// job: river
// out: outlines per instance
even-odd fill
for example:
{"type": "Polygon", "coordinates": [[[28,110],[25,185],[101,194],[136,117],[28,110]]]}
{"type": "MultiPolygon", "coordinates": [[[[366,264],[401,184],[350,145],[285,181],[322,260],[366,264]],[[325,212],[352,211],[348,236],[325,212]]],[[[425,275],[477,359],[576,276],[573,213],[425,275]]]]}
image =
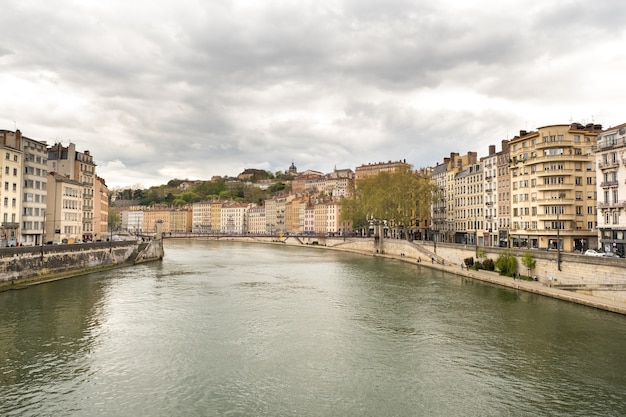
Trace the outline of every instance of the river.
{"type": "Polygon", "coordinates": [[[164,261],[87,275],[0,294],[0,416],[448,416],[626,416],[626,316],[479,282],[399,261],[315,248],[214,241],[166,241],[164,261]]]}

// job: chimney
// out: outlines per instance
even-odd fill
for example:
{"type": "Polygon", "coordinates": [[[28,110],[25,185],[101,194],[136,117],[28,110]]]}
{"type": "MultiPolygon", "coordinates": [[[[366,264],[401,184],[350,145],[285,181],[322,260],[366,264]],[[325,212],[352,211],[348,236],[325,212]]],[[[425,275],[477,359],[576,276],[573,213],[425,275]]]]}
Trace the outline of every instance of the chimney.
{"type": "Polygon", "coordinates": [[[494,155],[496,152],[496,146],[494,145],[489,145],[489,153],[488,151],[489,156],[494,155]]]}

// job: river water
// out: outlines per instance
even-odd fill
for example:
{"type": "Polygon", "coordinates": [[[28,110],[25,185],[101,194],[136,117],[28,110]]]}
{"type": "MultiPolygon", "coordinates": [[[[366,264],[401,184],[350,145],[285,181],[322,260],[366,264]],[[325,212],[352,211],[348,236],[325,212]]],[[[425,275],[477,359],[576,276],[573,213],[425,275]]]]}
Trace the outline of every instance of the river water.
{"type": "Polygon", "coordinates": [[[164,261],[83,276],[0,294],[0,416],[540,416],[626,416],[626,317],[570,303],[485,284],[408,263],[322,249],[230,242],[166,241],[164,261]]]}

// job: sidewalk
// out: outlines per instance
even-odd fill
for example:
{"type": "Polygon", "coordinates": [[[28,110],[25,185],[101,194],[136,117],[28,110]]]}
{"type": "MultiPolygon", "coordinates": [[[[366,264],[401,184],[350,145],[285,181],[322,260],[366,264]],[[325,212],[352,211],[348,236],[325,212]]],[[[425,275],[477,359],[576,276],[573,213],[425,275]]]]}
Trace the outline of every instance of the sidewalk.
{"type": "MultiPolygon", "coordinates": [[[[475,270],[461,269],[459,264],[452,264],[443,259],[437,259],[434,263],[429,259],[424,259],[416,265],[442,270],[454,274],[498,285],[559,299],[576,303],[612,312],[626,315],[626,303],[621,302],[578,293],[549,286],[542,282],[536,281],[521,281],[515,280],[511,277],[502,276],[495,272],[480,270],[475,270]]],[[[415,259],[393,255],[384,254],[380,255],[375,256],[387,257],[407,262],[416,263],[415,259]]]]}

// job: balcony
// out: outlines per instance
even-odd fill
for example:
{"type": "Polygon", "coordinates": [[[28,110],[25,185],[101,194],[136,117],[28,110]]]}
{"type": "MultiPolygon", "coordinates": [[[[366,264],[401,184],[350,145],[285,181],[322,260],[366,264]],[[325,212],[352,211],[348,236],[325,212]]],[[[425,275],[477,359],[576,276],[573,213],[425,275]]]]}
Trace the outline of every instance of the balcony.
{"type": "Polygon", "coordinates": [[[608,161],[606,162],[601,162],[597,164],[597,166],[598,168],[603,170],[605,169],[609,169],[618,168],[620,164],[619,161],[608,161]]]}
{"type": "MultiPolygon", "coordinates": [[[[574,200],[562,198],[564,199],[554,198],[548,198],[544,199],[537,199],[538,206],[539,205],[570,205],[575,204],[574,200]]],[[[577,200],[580,202],[583,200],[577,200]]]]}
{"type": "Polygon", "coordinates": [[[19,223],[15,222],[3,222],[2,221],[1,226],[3,229],[18,229],[19,227],[19,223]]]}
{"type": "Polygon", "coordinates": [[[538,170],[535,172],[536,176],[540,177],[551,176],[556,176],[560,175],[565,176],[571,175],[574,173],[574,169],[546,169],[542,170],[538,170]]]}
{"type": "Polygon", "coordinates": [[[557,218],[557,214],[539,214],[538,213],[537,218],[542,221],[572,221],[576,220],[576,215],[574,214],[558,214],[558,220],[557,218]]]}
{"type": "Polygon", "coordinates": [[[568,182],[567,183],[545,184],[537,184],[536,187],[539,190],[569,190],[574,188],[574,183],[568,182]]]}
{"type": "Polygon", "coordinates": [[[626,201],[620,201],[618,202],[598,202],[598,208],[603,209],[610,209],[612,208],[616,209],[621,208],[625,208],[626,210],[626,201]]]}
{"type": "Polygon", "coordinates": [[[620,183],[616,180],[612,181],[605,181],[601,183],[600,182],[600,187],[604,188],[609,187],[617,187],[619,184],[620,183]]]}

